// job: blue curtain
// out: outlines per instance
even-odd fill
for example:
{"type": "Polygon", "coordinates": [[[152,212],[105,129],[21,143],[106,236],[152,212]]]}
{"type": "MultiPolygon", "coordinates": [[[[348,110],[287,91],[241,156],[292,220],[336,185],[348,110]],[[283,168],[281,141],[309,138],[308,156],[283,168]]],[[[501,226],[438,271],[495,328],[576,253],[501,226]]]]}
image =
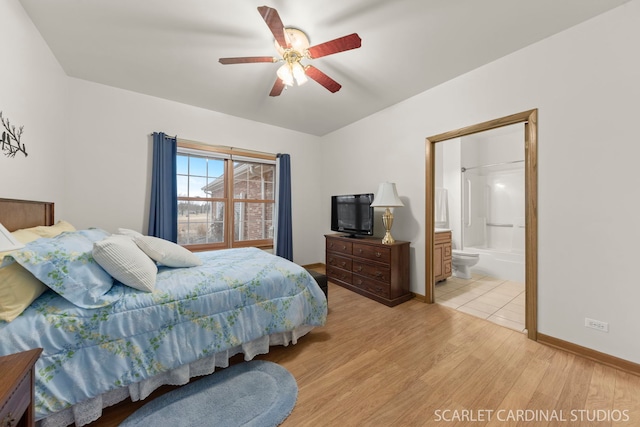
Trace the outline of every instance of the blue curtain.
{"type": "Polygon", "coordinates": [[[278,175],[278,185],[276,203],[277,215],[276,213],[277,220],[275,242],[276,255],[287,259],[293,262],[292,231],[291,189],[291,175],[290,156],[287,154],[278,154],[277,158],[279,174],[278,175]]]}
{"type": "Polygon", "coordinates": [[[176,170],[177,138],[168,136],[163,133],[153,132],[153,164],[149,222],[148,235],[165,239],[177,243],[177,219],[178,215],[177,202],[177,185],[176,170]]]}

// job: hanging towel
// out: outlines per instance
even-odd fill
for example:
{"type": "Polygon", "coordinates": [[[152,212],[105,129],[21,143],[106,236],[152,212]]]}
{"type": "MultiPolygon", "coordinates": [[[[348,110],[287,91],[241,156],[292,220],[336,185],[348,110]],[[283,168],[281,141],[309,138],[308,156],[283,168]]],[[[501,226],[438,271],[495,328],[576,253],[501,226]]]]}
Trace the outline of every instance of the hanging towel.
{"type": "Polygon", "coordinates": [[[435,216],[434,221],[437,223],[448,223],[448,194],[447,189],[443,188],[436,188],[434,197],[435,207],[435,216]]]}

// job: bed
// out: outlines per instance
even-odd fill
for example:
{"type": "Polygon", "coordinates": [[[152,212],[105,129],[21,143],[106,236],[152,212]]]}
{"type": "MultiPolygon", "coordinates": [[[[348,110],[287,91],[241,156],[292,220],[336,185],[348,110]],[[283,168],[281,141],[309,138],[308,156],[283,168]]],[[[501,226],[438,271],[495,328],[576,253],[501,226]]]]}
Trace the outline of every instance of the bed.
{"type": "MultiPolygon", "coordinates": [[[[86,244],[87,239],[96,247],[108,240],[126,241],[125,237],[116,236],[99,229],[65,231],[55,237],[41,237],[5,257],[2,268],[27,269],[40,280],[48,283],[44,290],[20,315],[9,321],[0,320],[0,356],[39,347],[44,350],[36,365],[35,403],[37,423],[43,427],[87,424],[100,417],[103,408],[128,398],[135,400],[145,399],[156,388],[164,384],[183,385],[192,377],[210,374],[218,367],[226,367],[230,357],[242,353],[246,361],[268,352],[270,346],[294,344],[314,327],[325,323],[327,311],[326,297],[307,271],[293,263],[255,248],[233,249],[196,253],[197,263],[189,267],[171,267],[154,262],[156,271],[152,291],[130,287],[111,277],[112,286],[98,297],[92,294],[89,302],[87,292],[96,292],[93,284],[78,301],[74,292],[58,289],[47,280],[61,274],[31,269],[29,262],[40,257],[39,248],[54,245],[86,244]]],[[[54,205],[50,203],[0,199],[0,222],[10,231],[34,227],[59,227],[60,223],[54,224],[54,205]]],[[[69,264],[69,277],[86,268],[69,264]]],[[[75,254],[83,252],[74,246],[69,251],[75,254]]]]}

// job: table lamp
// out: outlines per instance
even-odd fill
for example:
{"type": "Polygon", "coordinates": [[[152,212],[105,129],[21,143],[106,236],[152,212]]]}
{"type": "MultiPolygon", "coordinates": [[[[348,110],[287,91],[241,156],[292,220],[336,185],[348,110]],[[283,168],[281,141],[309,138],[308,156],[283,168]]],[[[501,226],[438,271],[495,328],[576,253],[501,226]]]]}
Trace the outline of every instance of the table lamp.
{"type": "Polygon", "coordinates": [[[385,182],[380,184],[377,192],[371,205],[373,207],[383,207],[387,209],[383,215],[383,221],[386,231],[384,238],[382,240],[382,244],[393,244],[395,241],[390,232],[393,222],[393,215],[390,210],[391,207],[400,207],[404,205],[398,196],[395,183],[385,182]]]}

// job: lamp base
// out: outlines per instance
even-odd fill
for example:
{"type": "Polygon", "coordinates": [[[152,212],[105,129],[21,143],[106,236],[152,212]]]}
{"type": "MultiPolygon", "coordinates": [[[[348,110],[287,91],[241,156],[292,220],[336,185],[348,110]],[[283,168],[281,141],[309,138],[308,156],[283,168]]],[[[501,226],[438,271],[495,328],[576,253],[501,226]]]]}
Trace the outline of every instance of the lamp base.
{"type": "Polygon", "coordinates": [[[395,239],[392,236],[389,231],[386,231],[386,233],[381,242],[383,244],[391,244],[395,243],[395,239]]]}
{"type": "Polygon", "coordinates": [[[390,232],[393,222],[393,215],[388,207],[387,207],[385,212],[382,217],[386,232],[384,237],[381,242],[383,244],[393,244],[395,241],[390,232]]]}

